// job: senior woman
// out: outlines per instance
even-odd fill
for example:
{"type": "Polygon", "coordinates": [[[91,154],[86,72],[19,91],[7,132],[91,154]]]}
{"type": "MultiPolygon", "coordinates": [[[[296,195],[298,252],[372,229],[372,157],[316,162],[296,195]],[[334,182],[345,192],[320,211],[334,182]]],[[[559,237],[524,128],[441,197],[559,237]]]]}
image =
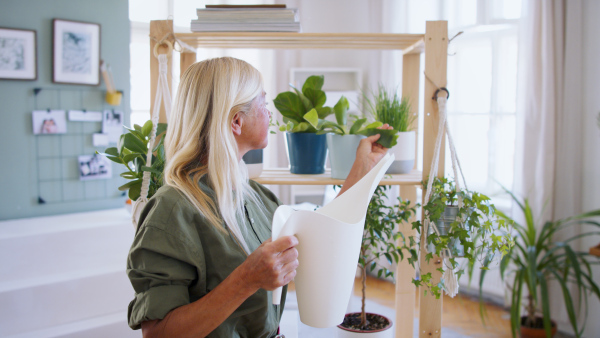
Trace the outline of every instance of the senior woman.
{"type": "MultiPolygon", "coordinates": [[[[196,62],[183,73],[165,138],[166,162],[163,187],[151,198],[141,214],[138,228],[128,256],[127,273],[136,294],[129,306],[128,319],[131,329],[141,329],[145,337],[275,337],[286,297],[283,292],[281,306],[272,304],[272,290],[288,284],[295,276],[298,264],[297,239],[291,235],[271,242],[271,226],[273,215],[281,201],[265,187],[249,179],[241,158],[248,150],[266,148],[270,116],[266,104],[262,76],[253,66],[241,60],[225,57],[196,62]]],[[[340,193],[342,193],[359,180],[386,154],[386,149],[375,143],[380,135],[374,135],[361,141],[353,167],[340,193]]]]}

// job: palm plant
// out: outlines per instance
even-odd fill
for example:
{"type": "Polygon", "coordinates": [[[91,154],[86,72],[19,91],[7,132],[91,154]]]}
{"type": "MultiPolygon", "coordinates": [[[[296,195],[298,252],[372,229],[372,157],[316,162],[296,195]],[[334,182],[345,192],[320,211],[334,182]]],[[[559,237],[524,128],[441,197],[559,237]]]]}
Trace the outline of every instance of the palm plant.
{"type": "MultiPolygon", "coordinates": [[[[551,336],[552,326],[550,314],[549,282],[557,282],[560,286],[571,326],[578,337],[582,335],[585,325],[585,320],[581,328],[577,325],[576,308],[570,286],[575,286],[579,303],[577,310],[582,311],[582,303],[587,321],[587,307],[590,296],[594,296],[600,300],[600,289],[592,278],[592,265],[600,265],[600,259],[583,251],[577,251],[571,247],[572,242],[580,238],[595,235],[600,235],[600,231],[584,231],[563,241],[553,241],[554,236],[562,231],[586,225],[600,227],[600,223],[591,219],[600,215],[600,209],[563,219],[545,222],[542,227],[537,227],[533,216],[533,212],[527,199],[520,201],[514,194],[507,190],[524,215],[525,225],[520,224],[501,212],[495,212],[502,218],[513,223],[516,231],[515,244],[500,262],[500,272],[503,280],[512,274],[512,286],[510,290],[511,306],[510,310],[512,335],[516,336],[520,326],[544,329],[548,338],[551,336]],[[536,314],[541,307],[542,318],[536,326],[536,314]],[[521,318],[521,309],[525,304],[526,315],[521,318]],[[524,291],[526,291],[526,303],[523,304],[524,291]]],[[[481,300],[481,289],[486,273],[485,265],[481,272],[479,283],[481,300]]],[[[472,266],[469,273],[471,277],[472,266]]]]}

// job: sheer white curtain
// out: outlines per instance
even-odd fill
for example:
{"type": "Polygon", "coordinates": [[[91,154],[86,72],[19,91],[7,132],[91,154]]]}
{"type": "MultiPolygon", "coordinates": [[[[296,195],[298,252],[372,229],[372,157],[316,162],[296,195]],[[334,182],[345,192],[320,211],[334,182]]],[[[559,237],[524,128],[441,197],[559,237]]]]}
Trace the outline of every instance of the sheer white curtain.
{"type": "MultiPolygon", "coordinates": [[[[517,114],[517,137],[514,191],[520,196],[528,198],[539,226],[545,221],[554,220],[574,215],[582,212],[581,202],[583,189],[583,132],[583,67],[582,25],[583,19],[582,0],[558,0],[544,1],[530,0],[524,2],[522,22],[520,29],[519,84],[517,114]]],[[[570,331],[570,325],[561,297],[553,297],[552,302],[552,315],[559,323],[561,330],[570,331]]],[[[560,237],[567,238],[577,233],[564,233],[560,237]]],[[[522,216],[513,207],[515,218],[522,216]]],[[[584,247],[574,244],[578,250],[587,251],[584,247]]],[[[552,285],[555,289],[559,295],[558,285],[552,285]]]]}

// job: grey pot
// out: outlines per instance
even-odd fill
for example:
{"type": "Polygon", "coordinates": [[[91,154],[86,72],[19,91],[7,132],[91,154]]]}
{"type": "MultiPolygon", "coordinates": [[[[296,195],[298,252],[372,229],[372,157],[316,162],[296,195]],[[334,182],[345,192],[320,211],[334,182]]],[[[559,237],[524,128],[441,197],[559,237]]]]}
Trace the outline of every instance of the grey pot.
{"type": "MultiPolygon", "coordinates": [[[[458,214],[458,206],[446,206],[439,220],[435,222],[440,235],[448,235],[451,228],[451,224],[456,221],[458,214]]],[[[459,239],[451,239],[448,244],[448,248],[451,252],[454,257],[464,257],[465,253],[464,246],[461,244],[459,239]]],[[[435,245],[431,242],[427,247],[428,252],[435,252],[435,245]]],[[[429,230],[429,234],[435,233],[434,229],[430,226],[429,230]]]]}
{"type": "Polygon", "coordinates": [[[329,155],[331,167],[331,177],[335,179],[346,179],[355,160],[356,156],[356,152],[361,139],[366,137],[362,135],[339,135],[328,133],[327,136],[327,146],[329,150],[329,155]]]}

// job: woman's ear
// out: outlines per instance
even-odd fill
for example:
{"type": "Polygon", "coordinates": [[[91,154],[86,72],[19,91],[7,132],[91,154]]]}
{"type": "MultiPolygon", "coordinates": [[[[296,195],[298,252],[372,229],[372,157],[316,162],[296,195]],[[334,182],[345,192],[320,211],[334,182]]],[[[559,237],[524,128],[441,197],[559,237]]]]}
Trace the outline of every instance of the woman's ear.
{"type": "Polygon", "coordinates": [[[245,115],[241,112],[237,112],[234,116],[232,120],[231,126],[233,134],[236,136],[240,136],[242,131],[243,119],[243,115],[245,115]]]}

